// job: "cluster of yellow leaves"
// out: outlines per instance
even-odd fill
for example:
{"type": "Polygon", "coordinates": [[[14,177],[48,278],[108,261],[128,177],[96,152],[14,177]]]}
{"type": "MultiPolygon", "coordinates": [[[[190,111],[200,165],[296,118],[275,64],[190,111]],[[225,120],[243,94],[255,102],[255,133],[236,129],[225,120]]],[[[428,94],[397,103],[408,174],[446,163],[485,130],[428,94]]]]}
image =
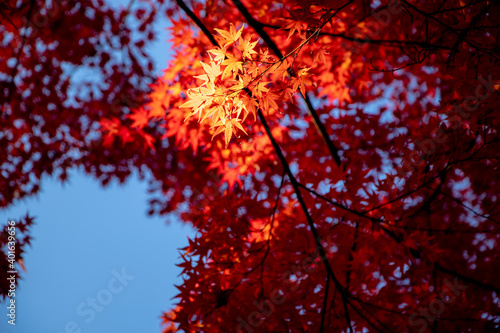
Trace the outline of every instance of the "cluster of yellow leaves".
{"type": "Polygon", "coordinates": [[[295,77],[291,78],[287,86],[278,91],[272,91],[266,86],[271,82],[263,80],[272,73],[275,79],[283,81],[288,74],[288,70],[291,65],[286,59],[277,59],[266,52],[259,53],[254,49],[259,41],[252,41],[251,35],[243,39],[242,34],[244,26],[237,30],[232,24],[229,31],[214,29],[219,33],[222,46],[209,50],[209,59],[208,63],[200,61],[204,73],[194,77],[202,81],[201,85],[186,92],[188,100],[179,107],[191,110],[184,120],[197,115],[199,123],[208,121],[213,132],[212,140],[217,134],[224,133],[226,147],[238,130],[245,133],[242,123],[250,113],[256,118],[257,105],[265,110],[278,109],[277,99],[290,100],[298,89],[305,93],[306,85],[313,83],[308,78],[308,68],[300,69],[295,77]],[[247,94],[251,90],[251,95],[247,94]]]}
{"type": "Polygon", "coordinates": [[[214,131],[213,137],[224,132],[226,147],[237,129],[246,132],[241,124],[249,113],[253,113],[255,118],[255,103],[247,96],[242,96],[241,91],[245,87],[245,83],[241,77],[244,73],[243,60],[252,60],[252,55],[257,53],[254,49],[258,41],[251,42],[250,38],[242,39],[241,35],[243,27],[237,31],[231,24],[230,31],[216,29],[225,43],[222,47],[209,50],[210,56],[209,63],[200,62],[205,73],[194,77],[203,81],[200,86],[187,91],[188,101],[179,107],[193,109],[185,119],[198,114],[198,122],[209,120],[214,131]],[[237,58],[234,54],[227,52],[226,47],[233,43],[242,53],[241,58],[237,58]],[[224,78],[229,78],[232,85],[228,86],[224,78]],[[220,66],[225,66],[224,70],[220,66]]]}

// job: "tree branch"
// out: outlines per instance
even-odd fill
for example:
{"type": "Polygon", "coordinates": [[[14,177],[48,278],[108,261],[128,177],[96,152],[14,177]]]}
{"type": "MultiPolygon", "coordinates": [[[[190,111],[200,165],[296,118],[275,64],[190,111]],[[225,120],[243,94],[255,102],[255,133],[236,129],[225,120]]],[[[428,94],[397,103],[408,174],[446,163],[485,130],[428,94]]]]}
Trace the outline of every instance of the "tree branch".
{"type": "Polygon", "coordinates": [[[221,47],[220,46],[212,34],[201,21],[184,2],[183,0],[176,0],[176,1],[179,6],[188,16],[203,32],[208,38],[214,46],[219,47],[221,47]]]}
{"type": "Polygon", "coordinates": [[[326,282],[324,299],[322,307],[321,318],[320,329],[319,333],[323,333],[324,331],[324,326],[326,314],[326,309],[328,297],[329,289],[329,285],[330,277],[331,276],[327,275],[326,282]]]}
{"type": "MultiPolygon", "coordinates": [[[[279,59],[283,59],[284,57],[280,50],[268,34],[265,32],[261,23],[254,19],[247,9],[241,2],[240,0],[232,0],[234,4],[238,9],[252,28],[257,32],[273,52],[279,59]]],[[[325,141],[332,157],[333,157],[338,167],[342,164],[338,153],[338,148],[334,144],[330,138],[316,111],[313,106],[307,93],[300,93],[307,106],[309,113],[313,117],[314,123],[318,131],[325,141]]],[[[296,76],[292,68],[288,73],[292,76],[296,76]]],[[[344,6],[340,8],[346,7],[344,6]]]]}

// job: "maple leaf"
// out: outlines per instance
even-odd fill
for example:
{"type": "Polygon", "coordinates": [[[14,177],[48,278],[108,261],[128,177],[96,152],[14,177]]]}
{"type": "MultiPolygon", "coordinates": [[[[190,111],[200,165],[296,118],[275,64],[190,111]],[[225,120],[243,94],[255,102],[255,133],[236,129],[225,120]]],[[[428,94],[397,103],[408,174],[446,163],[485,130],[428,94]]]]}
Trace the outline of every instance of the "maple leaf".
{"type": "Polygon", "coordinates": [[[233,114],[235,113],[236,115],[236,119],[240,119],[240,116],[243,111],[244,113],[244,118],[241,120],[244,121],[244,120],[248,114],[248,111],[246,105],[244,101],[238,98],[235,98],[233,102],[234,110],[233,109],[233,114]]]}
{"type": "Polygon", "coordinates": [[[323,47],[320,48],[314,52],[313,62],[315,63],[324,64],[326,61],[326,55],[328,55],[328,51],[323,47]]]}
{"type": "Polygon", "coordinates": [[[241,36],[242,32],[244,28],[244,24],[237,32],[233,24],[231,22],[230,26],[230,30],[228,31],[220,29],[215,28],[215,29],[222,37],[225,42],[224,47],[237,41],[241,36]]]}
{"type": "Polygon", "coordinates": [[[228,55],[226,50],[224,46],[221,48],[217,47],[217,48],[206,51],[214,55],[215,56],[214,60],[216,61],[214,62],[220,62],[224,60],[228,55]]]}
{"type": "Polygon", "coordinates": [[[300,91],[303,93],[307,92],[306,91],[306,85],[308,84],[312,84],[312,82],[309,78],[309,74],[308,72],[309,68],[302,68],[304,69],[300,69],[295,77],[292,77],[291,82],[293,86],[292,85],[292,90],[295,91],[300,87],[300,91]]]}
{"type": "Polygon", "coordinates": [[[117,118],[113,118],[111,119],[103,119],[100,121],[100,125],[103,133],[104,133],[104,138],[103,145],[106,147],[111,147],[117,135],[118,135],[121,124],[119,119],[117,118]]]}
{"type": "Polygon", "coordinates": [[[232,56],[228,55],[227,59],[225,59],[222,63],[222,65],[226,65],[226,68],[225,68],[222,76],[229,76],[236,77],[237,74],[241,71],[243,71],[243,63],[232,56]]]}
{"type": "Polygon", "coordinates": [[[297,31],[297,32],[301,38],[305,38],[305,37],[302,32],[303,27],[303,23],[302,22],[291,19],[283,19],[289,22],[281,29],[288,30],[289,30],[288,39],[297,31]]]}
{"type": "Polygon", "coordinates": [[[246,86],[241,79],[242,78],[239,78],[236,84],[232,85],[228,90],[231,90],[237,92],[243,90],[246,86]]]}
{"type": "Polygon", "coordinates": [[[144,147],[147,147],[155,151],[155,149],[154,144],[156,140],[155,139],[152,135],[148,134],[149,133],[140,132],[140,135],[144,141],[144,147]]]}
{"type": "Polygon", "coordinates": [[[265,93],[269,92],[269,88],[268,88],[265,86],[269,84],[269,82],[265,82],[261,81],[256,84],[254,92],[256,97],[261,97],[263,93],[265,93]]]}
{"type": "MultiPolygon", "coordinates": [[[[167,93],[160,88],[158,88],[151,93],[150,96],[151,101],[147,105],[149,112],[149,118],[164,118],[166,110],[170,103],[171,95],[167,93]]],[[[167,91],[166,87],[163,88],[167,91]]]]}
{"type": "Polygon", "coordinates": [[[286,87],[283,91],[281,97],[282,95],[283,100],[288,101],[292,100],[294,93],[296,92],[289,87],[286,87]]]}
{"type": "Polygon", "coordinates": [[[236,183],[238,183],[241,187],[242,183],[242,180],[241,182],[240,176],[237,169],[230,169],[223,175],[222,180],[227,182],[229,187],[229,188],[233,188],[236,183]]]}
{"type": "Polygon", "coordinates": [[[216,123],[225,116],[225,109],[223,105],[216,105],[216,106],[209,108],[211,109],[206,110],[205,114],[202,120],[200,121],[202,122],[206,119],[212,117],[213,119],[212,123],[216,123]]]}
{"type": "Polygon", "coordinates": [[[239,119],[235,118],[234,118],[230,120],[230,122],[232,126],[232,127],[236,128],[240,130],[246,134],[247,134],[247,133],[241,124],[239,119]]]}
{"type": "Polygon", "coordinates": [[[277,80],[281,80],[285,78],[288,74],[288,70],[290,66],[287,60],[285,58],[284,60],[279,62],[272,67],[271,70],[274,74],[276,76],[277,80]]]}
{"type": "Polygon", "coordinates": [[[253,36],[247,36],[238,46],[239,49],[243,52],[242,55],[244,59],[252,59],[252,54],[257,54],[257,53],[254,49],[258,42],[258,40],[254,42],[251,42],[251,37],[253,36]]]}
{"type": "MultiPolygon", "coordinates": [[[[246,118],[246,115],[251,114],[254,116],[254,121],[256,121],[257,117],[257,112],[258,104],[256,100],[247,96],[242,96],[240,99],[241,102],[246,112],[245,116],[246,118]]],[[[243,118],[242,121],[244,120],[243,118]]]]}
{"type": "MultiPolygon", "coordinates": [[[[271,236],[272,227],[269,221],[257,220],[253,220],[251,223],[251,231],[250,235],[248,239],[249,242],[263,242],[268,240],[271,236]]],[[[273,227],[277,227],[276,225],[273,227]]]]}
{"type": "Polygon", "coordinates": [[[193,89],[187,91],[188,98],[190,99],[178,107],[183,108],[189,108],[193,110],[189,115],[188,117],[189,117],[198,113],[200,113],[200,117],[201,115],[200,111],[204,108],[204,104],[206,101],[206,95],[205,95],[197,91],[193,89]]]}
{"type": "Polygon", "coordinates": [[[261,99],[264,111],[265,110],[274,109],[278,109],[278,104],[277,106],[276,100],[278,99],[278,95],[275,94],[271,92],[262,96],[261,99]]]}
{"type": "Polygon", "coordinates": [[[220,68],[220,63],[218,62],[210,61],[209,65],[205,63],[200,61],[200,62],[208,77],[211,82],[214,82],[217,77],[222,74],[222,72],[220,68]]]}
{"type": "Polygon", "coordinates": [[[136,110],[135,110],[130,114],[126,116],[128,118],[132,120],[133,120],[133,122],[131,126],[133,128],[142,128],[148,125],[149,121],[149,113],[145,108],[141,108],[136,110]]]}
{"type": "Polygon", "coordinates": [[[226,147],[227,147],[233,134],[233,127],[231,122],[227,123],[226,123],[224,127],[224,138],[226,147]]]}

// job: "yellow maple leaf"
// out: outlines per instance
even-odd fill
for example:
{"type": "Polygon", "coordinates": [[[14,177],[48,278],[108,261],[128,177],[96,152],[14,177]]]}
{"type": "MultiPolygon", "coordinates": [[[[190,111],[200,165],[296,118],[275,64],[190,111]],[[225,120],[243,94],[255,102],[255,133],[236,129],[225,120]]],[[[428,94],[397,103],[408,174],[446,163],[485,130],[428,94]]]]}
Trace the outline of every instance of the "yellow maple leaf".
{"type": "Polygon", "coordinates": [[[203,68],[208,76],[210,80],[210,81],[214,82],[216,77],[223,73],[222,72],[220,68],[220,63],[212,61],[208,64],[205,63],[200,61],[201,65],[202,63],[203,68]]]}
{"type": "Polygon", "coordinates": [[[189,100],[178,107],[182,108],[197,108],[204,102],[202,95],[192,90],[194,89],[191,89],[187,91],[187,93],[189,100]]]}
{"type": "Polygon", "coordinates": [[[228,31],[220,29],[215,28],[215,29],[222,37],[222,38],[227,42],[223,45],[226,46],[237,41],[241,36],[242,30],[243,32],[244,24],[237,32],[233,24],[230,25],[230,30],[228,31]]]}
{"type": "Polygon", "coordinates": [[[238,47],[243,53],[243,58],[252,59],[251,56],[253,54],[257,54],[257,53],[254,49],[255,47],[258,42],[258,40],[252,43],[251,41],[250,43],[251,37],[252,36],[249,36],[242,41],[238,47]]]}
{"type": "Polygon", "coordinates": [[[234,77],[240,72],[238,71],[243,71],[243,63],[234,57],[228,54],[227,59],[225,59],[222,63],[222,65],[226,65],[226,67],[223,73],[223,77],[231,75],[234,77]]]}
{"type": "Polygon", "coordinates": [[[229,90],[233,90],[237,92],[237,91],[242,90],[245,88],[245,84],[242,79],[243,78],[239,77],[237,83],[229,88],[229,90]]]}
{"type": "Polygon", "coordinates": [[[214,60],[217,62],[222,61],[226,58],[226,51],[224,46],[221,48],[217,47],[217,48],[206,51],[214,55],[215,56],[214,60]]]}
{"type": "Polygon", "coordinates": [[[232,118],[230,122],[232,126],[233,126],[242,131],[246,134],[248,135],[247,132],[246,132],[241,124],[239,119],[235,118],[232,118]]]}
{"type": "Polygon", "coordinates": [[[263,93],[265,93],[269,92],[269,88],[266,87],[266,85],[270,82],[264,82],[260,81],[253,90],[256,97],[261,97],[263,93]]]}

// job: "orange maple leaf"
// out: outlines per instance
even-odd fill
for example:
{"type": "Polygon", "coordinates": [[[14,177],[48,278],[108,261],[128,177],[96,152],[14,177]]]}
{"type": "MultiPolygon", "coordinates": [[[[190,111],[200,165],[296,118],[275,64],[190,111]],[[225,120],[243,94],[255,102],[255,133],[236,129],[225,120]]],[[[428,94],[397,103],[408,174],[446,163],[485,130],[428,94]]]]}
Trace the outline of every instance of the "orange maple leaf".
{"type": "Polygon", "coordinates": [[[209,65],[205,63],[200,61],[201,65],[202,63],[203,68],[211,81],[214,82],[216,77],[217,77],[222,74],[222,72],[220,68],[220,63],[218,62],[210,61],[209,65]]]}
{"type": "Polygon", "coordinates": [[[226,51],[224,45],[222,48],[216,47],[218,48],[211,49],[207,51],[215,56],[214,60],[217,62],[219,61],[223,61],[227,56],[226,51]]]}
{"type": "Polygon", "coordinates": [[[309,73],[308,72],[309,68],[303,68],[298,71],[297,76],[292,78],[291,82],[293,86],[293,91],[296,91],[300,86],[300,91],[305,94],[306,88],[306,84],[312,84],[312,81],[307,77],[309,77],[309,73]]]}
{"type": "Polygon", "coordinates": [[[135,110],[130,114],[126,115],[127,118],[133,120],[133,122],[131,126],[133,128],[143,128],[148,125],[149,121],[149,111],[144,108],[140,108],[135,110]]]}
{"type": "Polygon", "coordinates": [[[237,41],[241,36],[244,27],[244,23],[241,28],[237,31],[236,30],[233,24],[231,23],[229,31],[224,30],[215,28],[215,29],[222,37],[222,38],[227,42],[223,45],[226,46],[237,41]]]}
{"type": "Polygon", "coordinates": [[[234,57],[228,54],[227,59],[225,59],[222,63],[222,65],[226,65],[226,67],[223,73],[223,77],[232,75],[234,77],[241,71],[243,71],[243,63],[234,57]]]}
{"type": "Polygon", "coordinates": [[[256,45],[258,42],[258,40],[254,42],[250,42],[251,38],[251,36],[249,36],[243,40],[238,47],[243,53],[243,58],[252,59],[252,54],[257,54],[257,53],[254,49],[256,45]]]}

